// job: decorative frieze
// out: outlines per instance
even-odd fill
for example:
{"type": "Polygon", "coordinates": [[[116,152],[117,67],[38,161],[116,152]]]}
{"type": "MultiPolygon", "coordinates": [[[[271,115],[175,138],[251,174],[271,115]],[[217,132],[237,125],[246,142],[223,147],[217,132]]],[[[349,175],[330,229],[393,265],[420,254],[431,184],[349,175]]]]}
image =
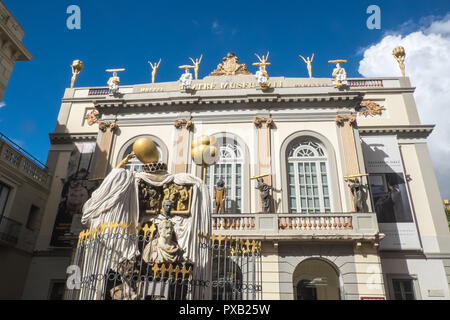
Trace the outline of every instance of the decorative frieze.
{"type": "Polygon", "coordinates": [[[368,100],[365,100],[360,103],[361,108],[364,108],[364,110],[359,112],[358,115],[366,117],[371,116],[382,115],[382,111],[387,109],[372,101],[368,100]]]}

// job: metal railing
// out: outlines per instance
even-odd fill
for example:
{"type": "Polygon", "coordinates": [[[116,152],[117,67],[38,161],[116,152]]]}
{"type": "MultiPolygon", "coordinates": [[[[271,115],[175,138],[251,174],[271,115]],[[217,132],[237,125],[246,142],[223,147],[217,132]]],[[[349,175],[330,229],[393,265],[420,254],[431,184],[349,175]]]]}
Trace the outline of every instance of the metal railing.
{"type": "Polygon", "coordinates": [[[71,300],[200,300],[208,299],[221,300],[253,300],[262,298],[261,242],[198,233],[197,261],[177,260],[173,262],[161,262],[158,257],[160,253],[157,227],[152,223],[138,226],[114,223],[108,224],[104,223],[93,229],[84,231],[80,234],[73,262],[80,270],[79,282],[67,291],[66,299],[71,300]]]}
{"type": "Polygon", "coordinates": [[[0,240],[14,246],[18,243],[20,232],[21,230],[22,224],[12,219],[2,216],[0,218],[0,240]]]}
{"type": "Polygon", "coordinates": [[[4,135],[0,133],[0,159],[4,161],[17,169],[25,175],[29,177],[42,185],[46,185],[49,176],[48,172],[48,168],[41,162],[19,146],[10,139],[4,135]]]}

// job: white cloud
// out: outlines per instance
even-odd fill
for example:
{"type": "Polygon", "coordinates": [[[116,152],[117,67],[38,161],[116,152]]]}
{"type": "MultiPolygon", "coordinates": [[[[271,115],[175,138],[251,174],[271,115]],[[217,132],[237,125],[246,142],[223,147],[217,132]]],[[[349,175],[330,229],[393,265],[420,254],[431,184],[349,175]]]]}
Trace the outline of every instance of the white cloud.
{"type": "Polygon", "coordinates": [[[432,21],[427,27],[417,28],[418,30],[405,35],[387,35],[378,43],[366,49],[363,58],[360,62],[359,73],[366,77],[401,76],[400,70],[397,63],[392,55],[393,48],[400,45],[406,48],[406,73],[409,77],[413,87],[416,87],[415,98],[420,118],[423,124],[436,124],[436,128],[428,140],[428,144],[441,192],[443,198],[450,199],[450,118],[449,114],[450,108],[450,14],[444,18],[432,21]]]}
{"type": "Polygon", "coordinates": [[[2,101],[1,103],[0,101],[0,109],[6,106],[6,103],[2,101]]]}

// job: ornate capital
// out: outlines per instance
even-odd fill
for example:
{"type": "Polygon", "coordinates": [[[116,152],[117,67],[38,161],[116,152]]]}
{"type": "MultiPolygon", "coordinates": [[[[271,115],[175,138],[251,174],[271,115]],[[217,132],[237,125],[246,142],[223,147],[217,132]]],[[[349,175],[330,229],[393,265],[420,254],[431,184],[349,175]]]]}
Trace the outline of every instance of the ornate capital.
{"type": "Polygon", "coordinates": [[[363,108],[365,108],[366,109],[358,113],[361,116],[368,117],[369,115],[371,116],[382,115],[382,111],[387,109],[374,102],[369,100],[365,100],[361,102],[360,106],[363,108]]]}
{"type": "Polygon", "coordinates": [[[174,126],[178,129],[182,129],[184,127],[187,129],[185,130],[189,130],[193,129],[193,122],[191,120],[179,119],[181,120],[177,120],[174,122],[174,126]]]}
{"type": "Polygon", "coordinates": [[[102,132],[106,132],[107,129],[110,129],[113,133],[117,128],[118,130],[118,125],[114,122],[99,122],[99,128],[102,132]]]}
{"type": "Polygon", "coordinates": [[[264,118],[260,117],[256,117],[254,120],[254,122],[255,126],[259,129],[260,128],[272,128],[273,124],[273,119],[270,117],[264,118]]]}
{"type": "Polygon", "coordinates": [[[336,118],[336,122],[338,126],[344,126],[345,124],[345,122],[350,122],[348,123],[352,126],[356,126],[356,117],[354,116],[337,116],[336,118]]]}
{"type": "Polygon", "coordinates": [[[101,132],[106,132],[107,129],[110,129],[113,133],[118,127],[118,125],[114,122],[107,121],[105,122],[101,122],[98,118],[98,114],[100,113],[96,110],[91,111],[93,112],[88,113],[85,117],[87,121],[89,126],[91,126],[97,123],[99,126],[99,130],[103,131],[101,132]]]}

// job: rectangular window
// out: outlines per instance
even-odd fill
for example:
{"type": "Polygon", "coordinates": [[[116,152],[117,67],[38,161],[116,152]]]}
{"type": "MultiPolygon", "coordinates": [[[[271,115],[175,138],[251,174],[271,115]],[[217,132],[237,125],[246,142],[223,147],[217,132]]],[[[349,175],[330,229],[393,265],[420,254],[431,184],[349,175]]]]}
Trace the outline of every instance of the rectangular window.
{"type": "Polygon", "coordinates": [[[414,288],[414,284],[412,279],[392,279],[392,283],[394,295],[394,299],[397,300],[415,300],[414,288]]]}
{"type": "Polygon", "coordinates": [[[35,231],[39,228],[38,223],[39,225],[39,214],[40,208],[34,205],[32,205],[30,209],[29,214],[27,221],[26,228],[30,230],[35,231]]]}
{"type": "Polygon", "coordinates": [[[62,280],[53,280],[50,285],[49,300],[63,300],[64,298],[65,288],[66,282],[62,280]]]}
{"type": "Polygon", "coordinates": [[[0,217],[2,217],[4,213],[7,202],[11,189],[11,187],[10,187],[5,184],[1,182],[0,183],[0,217]]]}

